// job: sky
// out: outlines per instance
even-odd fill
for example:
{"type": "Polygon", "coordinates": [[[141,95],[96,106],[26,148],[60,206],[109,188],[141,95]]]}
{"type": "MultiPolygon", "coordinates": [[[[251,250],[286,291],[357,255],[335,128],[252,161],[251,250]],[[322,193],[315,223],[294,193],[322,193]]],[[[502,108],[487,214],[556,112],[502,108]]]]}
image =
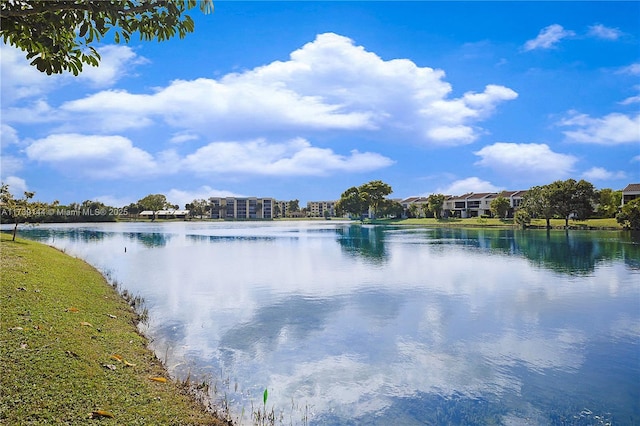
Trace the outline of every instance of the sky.
{"type": "Polygon", "coordinates": [[[95,199],[111,206],[125,206],[152,193],[161,193],[180,207],[194,199],[223,196],[253,196],[305,202],[339,199],[343,190],[379,179],[393,187],[392,198],[427,195],[524,189],[570,178],[588,180],[597,188],[623,189],[629,183],[640,183],[640,2],[368,2],[268,2],[215,1],[215,13],[206,16],[194,8],[195,32],[163,43],[133,40],[128,44],[116,44],[106,37],[97,47],[103,59],[97,68],[86,66],[81,75],[47,76],[28,64],[25,53],[5,44],[0,45],[1,99],[1,177],[15,195],[34,190],[38,201],[69,203],[95,199]]]}

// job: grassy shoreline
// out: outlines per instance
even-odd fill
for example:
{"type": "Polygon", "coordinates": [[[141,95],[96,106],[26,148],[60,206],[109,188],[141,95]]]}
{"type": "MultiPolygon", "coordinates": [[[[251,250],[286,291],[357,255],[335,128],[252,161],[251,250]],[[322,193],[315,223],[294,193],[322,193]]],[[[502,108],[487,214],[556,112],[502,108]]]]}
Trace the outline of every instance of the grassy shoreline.
{"type": "MultiPolygon", "coordinates": [[[[445,227],[488,228],[521,229],[521,225],[516,224],[513,219],[483,218],[452,218],[446,219],[424,218],[382,219],[366,219],[362,222],[345,218],[302,217],[298,218],[252,219],[229,220],[221,219],[165,219],[153,221],[144,219],[128,220],[121,220],[117,222],[134,223],[138,222],[144,223],[199,222],[224,223],[259,222],[263,221],[288,222],[292,221],[297,222],[310,221],[314,222],[346,221],[350,221],[355,224],[362,223],[367,224],[445,227]]],[[[568,229],[581,230],[612,230],[619,231],[625,229],[613,218],[594,218],[583,220],[570,220],[568,229]]],[[[527,229],[546,229],[546,219],[533,219],[527,229]]],[[[551,229],[565,229],[565,219],[550,219],[551,229]]]]}
{"type": "Polygon", "coordinates": [[[83,424],[96,421],[107,424],[146,425],[227,425],[197,401],[187,385],[170,379],[166,370],[148,347],[146,338],[139,333],[137,327],[138,315],[96,269],[86,263],[40,243],[19,239],[13,243],[9,234],[0,233],[0,393],[0,424],[83,424]]]}

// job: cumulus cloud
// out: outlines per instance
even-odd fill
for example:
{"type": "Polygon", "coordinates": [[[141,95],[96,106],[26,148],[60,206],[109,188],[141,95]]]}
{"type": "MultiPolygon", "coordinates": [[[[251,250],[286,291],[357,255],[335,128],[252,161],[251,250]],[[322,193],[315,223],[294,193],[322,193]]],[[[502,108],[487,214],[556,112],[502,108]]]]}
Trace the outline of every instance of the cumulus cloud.
{"type": "Polygon", "coordinates": [[[570,155],[553,152],[548,145],[531,143],[527,144],[509,143],[505,143],[501,142],[486,146],[473,153],[482,158],[475,164],[506,172],[520,173],[523,171],[530,173],[540,173],[553,178],[559,178],[567,175],[572,169],[577,160],[577,158],[570,155]]]}
{"type": "Polygon", "coordinates": [[[64,111],[91,116],[92,126],[113,130],[145,126],[160,120],[174,127],[220,139],[258,137],[270,132],[287,136],[300,135],[300,131],[357,130],[400,132],[424,143],[458,144],[472,142],[477,136],[476,123],[491,115],[499,103],[517,98],[517,92],[502,86],[489,84],[480,93],[470,92],[457,99],[449,99],[452,88],[444,79],[444,71],[420,66],[407,59],[384,60],[346,37],[326,32],[292,53],[288,61],[278,61],[247,71],[229,74],[218,80],[203,78],[188,81],[177,80],[151,94],[135,94],[124,91],[105,91],[61,105],[64,111]]]}
{"type": "Polygon", "coordinates": [[[594,167],[582,173],[582,178],[589,180],[601,180],[622,179],[626,179],[627,177],[626,173],[622,171],[612,172],[614,171],[609,171],[601,167],[594,167]]]}
{"type": "Polygon", "coordinates": [[[576,142],[606,145],[615,145],[640,142],[640,113],[633,116],[620,113],[612,113],[600,118],[593,118],[586,114],[582,114],[572,111],[567,118],[560,121],[557,125],[574,128],[563,132],[568,139],[576,142]]]}
{"type": "Polygon", "coordinates": [[[565,30],[560,24],[552,24],[542,29],[536,38],[529,40],[525,43],[524,48],[527,51],[538,49],[549,49],[554,47],[558,42],[564,38],[575,36],[575,32],[570,30],[565,30]]]}
{"type": "Polygon", "coordinates": [[[112,85],[121,78],[128,75],[135,66],[148,62],[145,58],[140,57],[128,46],[111,45],[102,47],[98,49],[102,59],[99,67],[93,67],[89,65],[83,65],[83,70],[77,78],[70,73],[47,75],[37,70],[25,57],[26,53],[21,50],[2,43],[0,47],[0,69],[2,76],[0,83],[3,105],[8,106],[18,100],[33,97],[40,97],[53,90],[70,83],[75,85],[79,81],[83,81],[94,87],[106,87],[112,85]]]}
{"type": "Polygon", "coordinates": [[[24,192],[29,190],[25,180],[21,178],[14,176],[8,176],[5,178],[3,178],[3,183],[8,184],[9,190],[13,195],[14,197],[19,199],[23,197],[24,192]]]}
{"type": "Polygon", "coordinates": [[[162,151],[154,155],[137,147],[127,138],[120,136],[87,135],[69,133],[52,135],[32,142],[26,149],[28,159],[47,164],[63,172],[71,173],[94,179],[154,176],[160,173],[167,175],[183,172],[208,175],[212,174],[233,173],[244,175],[295,176],[320,176],[338,172],[351,173],[370,171],[389,166],[395,161],[376,153],[353,150],[349,155],[341,155],[328,148],[313,147],[306,139],[296,139],[281,143],[270,143],[263,139],[244,142],[212,142],[183,157],[173,150],[162,151]]]}
{"type": "Polygon", "coordinates": [[[0,145],[3,149],[11,145],[19,143],[18,133],[14,128],[10,126],[5,124],[0,124],[0,145]]]}
{"type": "Polygon", "coordinates": [[[489,182],[476,177],[470,177],[460,180],[458,180],[446,187],[440,188],[434,192],[439,193],[453,195],[460,195],[472,192],[476,193],[493,192],[498,192],[502,190],[489,182]]]}
{"type": "Polygon", "coordinates": [[[29,159],[48,164],[66,173],[77,174],[94,179],[109,178],[126,178],[134,176],[149,175],[158,171],[158,166],[151,154],[134,146],[130,140],[121,136],[104,136],[73,134],[54,134],[42,139],[37,140],[27,147],[26,152],[29,159]]]}
{"type": "Polygon", "coordinates": [[[38,71],[35,67],[31,66],[25,58],[26,53],[16,48],[10,46],[3,43],[0,46],[0,70],[2,77],[0,80],[0,86],[2,93],[2,102],[5,106],[9,105],[18,100],[34,96],[39,96],[56,86],[61,80],[61,76],[49,76],[38,71]]]}
{"type": "Polygon", "coordinates": [[[594,37],[609,40],[615,40],[622,36],[623,33],[617,28],[610,28],[600,24],[589,26],[588,35],[594,37]]]}
{"type": "Polygon", "coordinates": [[[83,71],[79,74],[78,78],[87,82],[95,87],[102,87],[111,86],[123,77],[129,75],[134,67],[148,62],[145,58],[138,56],[131,47],[119,45],[109,45],[97,49],[101,57],[99,66],[95,67],[88,65],[83,65],[83,71]]]}
{"type": "Polygon", "coordinates": [[[241,197],[244,195],[231,192],[231,191],[215,189],[209,186],[205,185],[193,190],[188,190],[172,189],[167,192],[167,199],[172,203],[176,203],[182,207],[196,199],[204,199],[206,200],[211,197],[241,197]]]}
{"type": "Polygon", "coordinates": [[[310,176],[324,175],[334,172],[361,172],[379,169],[393,164],[393,160],[376,153],[366,152],[362,153],[354,150],[347,156],[337,154],[330,149],[314,147],[308,141],[299,138],[282,143],[268,143],[264,139],[260,139],[247,142],[214,142],[200,148],[192,154],[187,155],[181,163],[183,168],[200,174],[216,174],[232,172],[257,175],[310,176]]]}

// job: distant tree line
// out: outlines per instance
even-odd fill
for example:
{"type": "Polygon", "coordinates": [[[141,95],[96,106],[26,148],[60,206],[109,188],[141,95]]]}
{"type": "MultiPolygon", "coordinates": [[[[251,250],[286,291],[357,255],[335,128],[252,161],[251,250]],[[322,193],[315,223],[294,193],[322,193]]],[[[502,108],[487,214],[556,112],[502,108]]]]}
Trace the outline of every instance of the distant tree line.
{"type": "MultiPolygon", "coordinates": [[[[550,184],[529,188],[523,198],[521,205],[516,207],[514,219],[516,223],[526,227],[535,218],[545,219],[547,228],[550,228],[550,220],[555,218],[564,219],[566,228],[570,219],[582,220],[590,218],[615,218],[624,227],[630,229],[640,229],[640,200],[637,199],[625,204],[621,209],[622,191],[615,191],[608,188],[597,190],[589,181],[568,179],[555,181],[550,184]]],[[[391,186],[381,181],[375,180],[357,187],[351,187],[343,192],[336,206],[337,214],[361,219],[370,213],[372,217],[398,217],[405,215],[410,217],[429,216],[439,219],[443,216],[448,216],[452,213],[443,209],[446,199],[445,194],[432,194],[427,197],[426,202],[420,205],[413,203],[406,209],[398,202],[385,198],[393,192],[391,186]]],[[[510,200],[499,194],[490,204],[491,213],[496,217],[505,218],[512,207],[510,200]]]]}

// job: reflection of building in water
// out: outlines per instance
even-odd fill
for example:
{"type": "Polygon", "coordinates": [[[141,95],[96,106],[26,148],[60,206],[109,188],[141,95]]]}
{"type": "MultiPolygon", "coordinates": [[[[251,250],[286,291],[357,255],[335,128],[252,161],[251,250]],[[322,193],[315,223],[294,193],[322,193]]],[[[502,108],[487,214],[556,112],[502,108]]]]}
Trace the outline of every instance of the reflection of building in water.
{"type": "Polygon", "coordinates": [[[211,219],[271,219],[274,217],[273,212],[275,204],[275,200],[271,198],[243,197],[233,197],[219,198],[214,197],[209,198],[211,209],[211,219]]]}
{"type": "Polygon", "coordinates": [[[633,183],[635,184],[630,184],[625,187],[622,192],[623,196],[622,197],[622,205],[623,205],[637,198],[640,198],[640,183],[633,183]]]}

